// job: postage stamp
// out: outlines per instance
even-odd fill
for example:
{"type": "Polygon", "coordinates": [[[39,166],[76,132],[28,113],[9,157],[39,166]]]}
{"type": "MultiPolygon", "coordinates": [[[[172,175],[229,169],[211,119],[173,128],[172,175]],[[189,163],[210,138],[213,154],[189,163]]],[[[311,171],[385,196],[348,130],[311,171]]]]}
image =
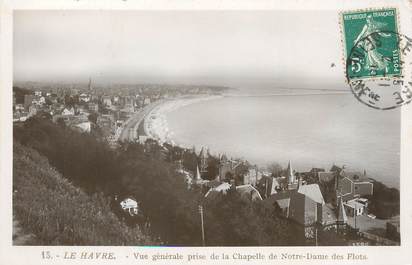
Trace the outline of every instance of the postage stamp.
{"type": "Polygon", "coordinates": [[[345,72],[347,81],[355,97],[361,102],[373,108],[385,110],[395,108],[408,103],[412,101],[410,63],[406,60],[412,47],[411,39],[406,36],[399,33],[397,18],[397,11],[394,7],[376,10],[360,10],[341,13],[341,21],[345,59],[345,72]]]}
{"type": "Polygon", "coordinates": [[[399,76],[401,73],[398,40],[398,31],[396,19],[396,9],[385,9],[383,10],[349,12],[343,14],[343,21],[344,37],[347,57],[351,54],[350,66],[347,74],[350,79],[358,78],[399,76]]]}

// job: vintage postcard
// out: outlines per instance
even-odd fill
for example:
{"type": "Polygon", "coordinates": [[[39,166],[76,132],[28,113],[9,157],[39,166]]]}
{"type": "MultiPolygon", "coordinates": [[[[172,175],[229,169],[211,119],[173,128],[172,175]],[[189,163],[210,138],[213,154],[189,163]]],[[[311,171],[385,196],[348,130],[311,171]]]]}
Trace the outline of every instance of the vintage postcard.
{"type": "Polygon", "coordinates": [[[0,21],[1,57],[1,210],[0,264],[329,264],[411,264],[411,200],[412,99],[412,1],[385,1],[348,3],[344,1],[310,1],[306,3],[274,1],[232,3],[226,0],[207,3],[171,1],[154,3],[113,0],[103,4],[81,1],[2,1],[0,21]]]}

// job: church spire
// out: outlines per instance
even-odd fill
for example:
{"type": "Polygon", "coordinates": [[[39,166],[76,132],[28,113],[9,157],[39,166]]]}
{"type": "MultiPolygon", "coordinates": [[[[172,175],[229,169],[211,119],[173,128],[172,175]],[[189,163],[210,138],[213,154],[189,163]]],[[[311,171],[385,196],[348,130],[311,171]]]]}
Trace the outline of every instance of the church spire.
{"type": "Polygon", "coordinates": [[[89,77],[88,90],[91,91],[92,89],[92,81],[91,77],[89,77]]]}
{"type": "Polygon", "coordinates": [[[295,177],[292,167],[290,159],[288,164],[287,171],[287,175],[288,181],[290,184],[295,183],[295,177]]]}
{"type": "Polygon", "coordinates": [[[346,212],[343,205],[343,201],[341,196],[338,196],[337,211],[337,221],[342,224],[348,223],[347,222],[347,217],[346,212]]]}
{"type": "Polygon", "coordinates": [[[197,164],[196,171],[196,178],[195,176],[196,181],[200,181],[201,179],[201,177],[198,165],[197,164]]]}

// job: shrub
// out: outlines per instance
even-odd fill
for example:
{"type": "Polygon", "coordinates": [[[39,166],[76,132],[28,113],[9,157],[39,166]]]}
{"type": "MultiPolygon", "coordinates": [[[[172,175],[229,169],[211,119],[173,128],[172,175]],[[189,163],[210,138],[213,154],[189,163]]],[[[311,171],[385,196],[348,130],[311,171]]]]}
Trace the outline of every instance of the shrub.
{"type": "Polygon", "coordinates": [[[74,187],[69,181],[61,176],[55,169],[51,167],[47,159],[35,151],[14,141],[13,166],[13,184],[14,188],[13,199],[13,209],[15,217],[20,223],[26,233],[35,234],[37,243],[41,245],[139,245],[154,244],[137,228],[130,228],[123,223],[111,212],[109,201],[101,194],[88,195],[78,188],[74,187]]]}

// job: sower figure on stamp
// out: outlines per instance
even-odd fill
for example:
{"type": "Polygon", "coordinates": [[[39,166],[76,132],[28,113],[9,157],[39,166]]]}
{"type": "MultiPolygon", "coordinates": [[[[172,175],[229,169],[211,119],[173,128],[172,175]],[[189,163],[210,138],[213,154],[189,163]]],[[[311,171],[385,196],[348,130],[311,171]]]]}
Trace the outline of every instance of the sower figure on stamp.
{"type": "Polygon", "coordinates": [[[371,15],[368,15],[366,19],[366,23],[360,33],[354,41],[355,46],[360,40],[359,46],[364,48],[366,54],[365,61],[365,69],[369,70],[371,74],[376,74],[376,71],[385,70],[383,71],[387,72],[388,64],[387,60],[390,58],[386,58],[376,50],[379,41],[370,34],[377,34],[383,37],[390,37],[390,34],[382,32],[383,27],[387,25],[384,23],[375,21],[371,15]]]}

